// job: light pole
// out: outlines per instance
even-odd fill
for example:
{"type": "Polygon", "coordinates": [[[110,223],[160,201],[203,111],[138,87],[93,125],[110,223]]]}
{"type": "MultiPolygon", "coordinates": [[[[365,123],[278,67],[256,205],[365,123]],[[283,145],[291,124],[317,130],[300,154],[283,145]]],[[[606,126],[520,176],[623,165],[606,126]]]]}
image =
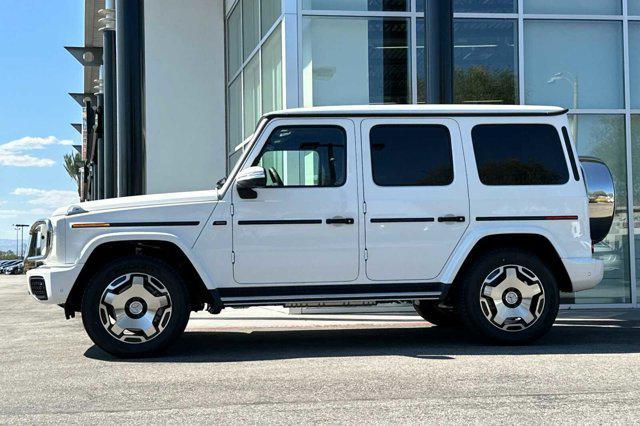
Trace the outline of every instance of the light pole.
{"type": "Polygon", "coordinates": [[[24,258],[25,253],[24,252],[24,228],[30,227],[28,226],[30,225],[22,224],[14,224],[13,226],[15,227],[16,231],[16,242],[17,248],[16,255],[20,256],[20,257],[24,258]],[[18,230],[20,230],[20,250],[18,250],[18,230]]]}
{"type": "MultiPolygon", "coordinates": [[[[566,72],[558,72],[551,77],[547,82],[548,84],[552,84],[560,80],[564,80],[568,82],[572,85],[573,93],[573,102],[572,109],[578,109],[578,78],[570,73],[566,72]]],[[[577,117],[574,116],[571,124],[573,136],[576,144],[578,140],[578,136],[577,117]]]]}

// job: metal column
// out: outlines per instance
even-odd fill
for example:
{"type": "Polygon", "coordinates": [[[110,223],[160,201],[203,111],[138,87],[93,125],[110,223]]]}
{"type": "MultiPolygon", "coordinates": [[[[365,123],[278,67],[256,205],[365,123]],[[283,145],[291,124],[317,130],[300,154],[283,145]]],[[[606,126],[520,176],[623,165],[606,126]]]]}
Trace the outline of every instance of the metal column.
{"type": "Polygon", "coordinates": [[[104,154],[101,158],[101,167],[103,171],[104,194],[104,198],[114,198],[117,194],[116,188],[117,176],[117,110],[116,105],[117,101],[116,76],[116,44],[115,21],[115,7],[114,0],[107,0],[105,3],[105,9],[100,13],[104,16],[100,20],[102,25],[100,29],[103,33],[103,81],[104,103],[104,119],[103,148],[104,154]]]}
{"type": "Polygon", "coordinates": [[[116,0],[116,56],[117,92],[117,163],[118,175],[117,192],[118,196],[140,195],[144,193],[144,153],[145,149],[144,134],[144,65],[143,0],[116,0]]]}
{"type": "Polygon", "coordinates": [[[453,0],[425,0],[425,46],[426,88],[426,101],[430,104],[453,104],[453,0]]]}

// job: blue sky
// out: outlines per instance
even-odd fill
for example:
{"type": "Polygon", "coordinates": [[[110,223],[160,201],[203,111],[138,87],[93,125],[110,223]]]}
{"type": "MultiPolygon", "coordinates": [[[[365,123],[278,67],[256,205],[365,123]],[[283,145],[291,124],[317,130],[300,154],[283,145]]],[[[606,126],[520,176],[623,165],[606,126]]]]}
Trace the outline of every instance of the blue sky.
{"type": "Polygon", "coordinates": [[[0,5],[0,239],[15,238],[14,223],[31,223],[39,217],[48,216],[57,206],[77,200],[76,186],[62,166],[63,155],[73,150],[70,144],[80,144],[80,134],[70,126],[71,122],[81,122],[81,107],[66,93],[83,91],[82,67],[63,47],[83,45],[83,2],[79,0],[1,0],[0,5]]]}

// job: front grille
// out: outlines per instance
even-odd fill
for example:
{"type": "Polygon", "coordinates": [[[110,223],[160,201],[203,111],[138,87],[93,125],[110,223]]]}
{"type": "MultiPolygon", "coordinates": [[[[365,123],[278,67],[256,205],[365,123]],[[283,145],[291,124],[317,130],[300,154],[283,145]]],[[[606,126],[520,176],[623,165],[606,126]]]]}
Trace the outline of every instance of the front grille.
{"type": "Polygon", "coordinates": [[[44,278],[40,277],[31,277],[29,282],[30,288],[32,295],[36,297],[39,300],[47,300],[48,298],[45,282],[44,278]]]}

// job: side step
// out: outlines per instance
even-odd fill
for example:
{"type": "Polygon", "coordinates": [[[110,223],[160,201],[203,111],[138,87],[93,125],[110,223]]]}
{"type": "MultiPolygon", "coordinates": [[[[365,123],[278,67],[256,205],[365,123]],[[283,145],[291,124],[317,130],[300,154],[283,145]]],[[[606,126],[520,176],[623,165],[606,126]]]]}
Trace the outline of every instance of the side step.
{"type": "Polygon", "coordinates": [[[246,286],[227,287],[210,290],[212,298],[218,298],[224,306],[245,306],[303,304],[307,303],[336,302],[367,301],[371,302],[406,301],[421,299],[437,300],[441,298],[448,288],[449,284],[439,283],[412,283],[392,284],[386,283],[384,284],[321,285],[246,286]]]}

